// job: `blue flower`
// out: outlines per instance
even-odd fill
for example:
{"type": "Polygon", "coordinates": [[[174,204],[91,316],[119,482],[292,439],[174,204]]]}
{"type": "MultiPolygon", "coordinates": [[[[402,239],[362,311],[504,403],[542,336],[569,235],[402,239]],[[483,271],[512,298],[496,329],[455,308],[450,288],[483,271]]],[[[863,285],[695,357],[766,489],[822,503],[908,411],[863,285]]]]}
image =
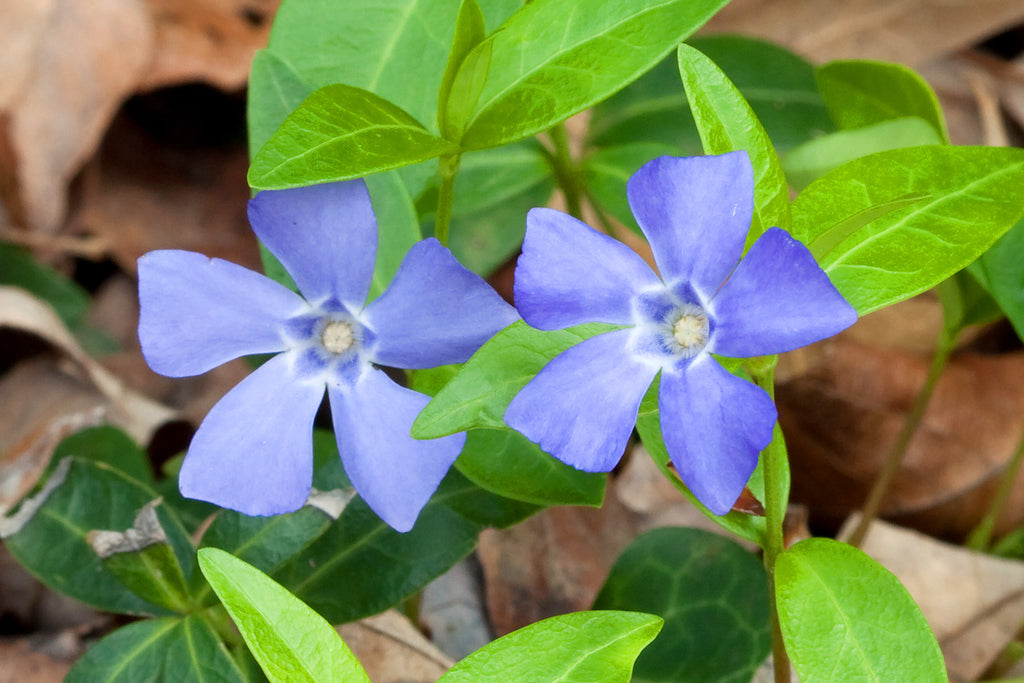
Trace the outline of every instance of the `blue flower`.
{"type": "Polygon", "coordinates": [[[415,369],[465,361],[486,340],[519,317],[483,280],[463,268],[445,247],[432,238],[413,245],[385,293],[367,305],[378,245],[376,220],[364,182],[352,181],[260,193],[249,204],[249,218],[255,233],[292,276],[302,296],[261,275],[231,263],[192,252],[170,250],[150,252],[139,259],[140,339],[145,359],[156,372],[173,377],[197,375],[242,355],[277,353],[221,399],[202,422],[188,450],[180,475],[181,494],[253,515],[270,515],[296,510],[304,504],[312,484],[312,423],[327,390],[342,462],[357,492],[384,521],[399,531],[408,531],[464,445],[465,433],[427,441],[412,440],[409,427],[429,398],[393,382],[377,365],[415,369]]]}
{"type": "Polygon", "coordinates": [[[754,470],[759,452],[769,444],[778,413],[764,390],[727,372],[711,354],[740,358],[781,353],[836,334],[854,323],[858,314],[834,288],[809,251],[780,228],[766,230],[740,261],[753,212],[753,172],[746,152],[690,158],[659,157],[644,166],[628,181],[627,194],[633,214],[650,244],[661,278],[630,248],[555,210],[535,209],[528,214],[524,247],[515,274],[515,303],[527,324],[548,331],[592,321],[629,326],[589,338],[555,357],[509,404],[504,421],[562,461],[585,471],[610,471],[620,459],[635,423],[642,398],[660,372],[659,413],[665,445],[681,477],[697,498],[714,514],[728,513],[754,470]]]}

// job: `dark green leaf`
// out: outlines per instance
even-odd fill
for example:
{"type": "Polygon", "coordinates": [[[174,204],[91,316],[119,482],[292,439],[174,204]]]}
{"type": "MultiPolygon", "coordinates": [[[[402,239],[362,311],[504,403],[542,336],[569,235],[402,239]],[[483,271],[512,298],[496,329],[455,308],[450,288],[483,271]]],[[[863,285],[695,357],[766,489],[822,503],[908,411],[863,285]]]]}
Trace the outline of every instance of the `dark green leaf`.
{"type": "Polygon", "coordinates": [[[1024,203],[1019,191],[1024,184],[1024,150],[1009,148],[929,146],[887,151],[857,159],[830,172],[807,187],[793,203],[793,236],[809,245],[839,291],[862,315],[929,289],[973,261],[1020,217],[1024,203]],[[822,238],[836,246],[826,250],[815,243],[822,238]],[[850,231],[851,221],[862,225],[850,231]]]}
{"type": "Polygon", "coordinates": [[[658,633],[662,625],[660,618],[646,613],[610,612],[577,612],[554,617],[527,626],[490,643],[459,662],[440,678],[438,683],[504,683],[508,682],[555,683],[566,681],[600,681],[604,683],[629,683],[634,662],[641,651],[658,633]]]}
{"type": "MultiPolygon", "coordinates": [[[[157,497],[156,492],[144,483],[102,462],[91,462],[70,457],[66,478],[50,495],[44,504],[19,532],[4,541],[17,561],[53,589],[104,610],[133,614],[162,614],[165,610],[142,600],[130,592],[105,568],[86,540],[87,532],[97,529],[125,529],[132,525],[138,510],[157,497]]],[[[194,549],[181,523],[164,504],[157,511],[160,522],[167,534],[180,564],[190,574],[194,561],[194,549]]]]}
{"type": "Polygon", "coordinates": [[[716,65],[699,51],[687,45],[680,45],[678,52],[680,73],[694,119],[706,154],[721,154],[735,150],[746,150],[750,157],[754,172],[754,213],[748,243],[767,229],[774,226],[788,230],[791,222],[788,188],[778,157],[771,142],[751,108],[736,88],[716,65]]]}
{"type": "Polygon", "coordinates": [[[555,356],[584,339],[616,328],[605,324],[594,323],[558,331],[544,332],[531,327],[521,320],[503,330],[482,346],[460,371],[434,398],[423,410],[413,424],[412,433],[415,438],[434,438],[477,427],[505,428],[503,415],[511,399],[555,356]]]}
{"type": "Polygon", "coordinates": [[[988,290],[995,299],[1014,327],[1019,337],[1024,338],[1024,269],[1020,266],[1024,257],[1024,219],[1020,220],[973,264],[968,268],[988,290]]]}
{"type": "Polygon", "coordinates": [[[779,555],[775,568],[777,610],[787,651],[802,683],[841,682],[857,680],[885,681],[946,682],[947,678],[942,655],[935,637],[911,596],[895,576],[857,548],[828,539],[807,539],[779,555]]]}
{"type": "Polygon", "coordinates": [[[892,119],[913,116],[921,118],[928,122],[943,141],[948,141],[944,119],[937,97],[928,84],[914,70],[899,64],[859,60],[841,60],[827,63],[815,71],[816,80],[834,121],[842,129],[858,128],[892,119]]]}
{"type": "Polygon", "coordinates": [[[839,131],[810,141],[791,151],[782,160],[787,179],[794,188],[801,189],[829,171],[849,161],[872,153],[913,146],[943,144],[942,140],[931,124],[918,117],[906,117],[881,122],[856,129],[839,131]]]}
{"type": "Polygon", "coordinates": [[[73,666],[65,679],[65,683],[161,683],[165,681],[184,681],[228,683],[242,683],[247,680],[209,624],[197,614],[184,618],[167,618],[138,621],[118,629],[91,647],[73,666]]]}
{"type": "Polygon", "coordinates": [[[90,305],[89,294],[74,282],[53,270],[40,264],[28,250],[9,244],[0,243],[0,285],[7,285],[19,287],[30,292],[50,305],[69,329],[77,328],[82,322],[90,305]]]}
{"type": "Polygon", "coordinates": [[[366,672],[332,626],[319,615],[259,570],[223,551],[209,548],[199,551],[199,561],[202,571],[231,615],[246,642],[271,682],[287,683],[306,681],[310,683],[326,683],[332,681],[343,683],[370,682],[366,672]]]}
{"type": "Polygon", "coordinates": [[[468,432],[466,444],[455,465],[460,472],[480,487],[501,496],[542,506],[563,505],[587,505],[597,507],[603,503],[606,478],[604,474],[583,472],[562,463],[543,451],[535,444],[517,432],[509,429],[475,429],[468,432]]]}
{"type": "Polygon", "coordinates": [[[83,430],[65,438],[55,450],[50,464],[54,465],[65,457],[72,456],[82,460],[105,463],[146,484],[154,485],[154,478],[147,455],[125,432],[113,426],[105,425],[83,430]]]}
{"type": "Polygon", "coordinates": [[[660,528],[636,538],[617,560],[596,599],[593,609],[631,610],[660,615],[666,620],[661,635],[638,657],[633,678],[635,683],[749,681],[771,648],[768,580],[760,561],[754,555],[727,538],[697,529],[681,528],[660,528]]]}
{"type": "Polygon", "coordinates": [[[277,189],[358,178],[431,159],[454,149],[450,143],[433,135],[406,112],[369,91],[339,84],[321,88],[309,96],[287,119],[255,156],[249,171],[249,184],[255,189],[277,189]]]}
{"type": "Polygon", "coordinates": [[[999,304],[968,268],[957,273],[937,285],[936,289],[943,309],[944,327],[954,335],[963,329],[971,325],[992,323],[1004,316],[999,304]]]}
{"type": "Polygon", "coordinates": [[[533,0],[507,20],[502,27],[471,52],[456,78],[453,90],[467,89],[477,75],[471,61],[474,53],[490,52],[489,71],[475,111],[467,122],[461,144],[469,150],[501,145],[540,132],[607,97],[649,69],[725,4],[725,0],[712,0],[696,3],[689,0],[635,0],[627,4],[613,0],[580,0],[567,15],[564,3],[554,0],[533,0]]]}

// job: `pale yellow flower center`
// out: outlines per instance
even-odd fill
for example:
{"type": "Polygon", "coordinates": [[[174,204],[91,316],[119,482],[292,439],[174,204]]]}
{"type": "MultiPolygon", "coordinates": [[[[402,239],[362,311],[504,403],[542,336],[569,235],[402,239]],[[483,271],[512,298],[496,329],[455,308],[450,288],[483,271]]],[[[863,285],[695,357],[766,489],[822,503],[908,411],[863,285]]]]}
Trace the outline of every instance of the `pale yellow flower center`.
{"type": "Polygon", "coordinates": [[[700,347],[707,343],[708,335],[708,322],[707,317],[703,312],[697,313],[684,313],[676,322],[673,327],[673,337],[684,350],[700,347]]]}
{"type": "Polygon", "coordinates": [[[321,334],[321,339],[323,347],[328,351],[334,354],[340,355],[350,349],[353,345],[355,341],[355,336],[352,328],[350,324],[344,321],[338,320],[334,320],[329,322],[325,325],[321,334]]]}

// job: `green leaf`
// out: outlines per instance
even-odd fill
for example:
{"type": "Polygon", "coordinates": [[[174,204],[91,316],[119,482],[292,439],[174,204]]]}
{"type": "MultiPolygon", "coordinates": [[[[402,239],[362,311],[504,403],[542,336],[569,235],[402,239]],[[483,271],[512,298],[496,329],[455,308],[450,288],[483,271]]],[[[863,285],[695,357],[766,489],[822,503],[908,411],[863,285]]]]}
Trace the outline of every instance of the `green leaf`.
{"type": "Polygon", "coordinates": [[[463,65],[469,52],[484,40],[486,32],[482,10],[475,0],[462,0],[456,21],[452,46],[442,78],[438,96],[439,102],[438,119],[441,132],[447,139],[455,139],[461,130],[476,104],[489,68],[490,50],[479,53],[475,58],[475,63],[469,67],[473,72],[473,76],[467,80],[470,89],[452,92],[452,86],[459,68],[463,65]],[[456,122],[450,126],[449,121],[456,122]]]}
{"type": "MultiPolygon", "coordinates": [[[[658,407],[659,376],[652,385],[642,401],[638,416],[637,430],[647,451],[663,475],[707,517],[718,525],[740,537],[753,542],[763,547],[766,536],[765,517],[732,511],[722,516],[713,514],[694,496],[680,479],[674,469],[669,466],[671,460],[662,436],[658,407]]],[[[749,488],[759,500],[764,500],[764,493],[762,469],[760,463],[748,483],[749,488]]]]}
{"type": "Polygon", "coordinates": [[[311,545],[274,572],[274,578],[332,623],[348,622],[377,613],[406,599],[471,552],[481,529],[491,526],[502,528],[518,522],[536,511],[536,507],[502,498],[484,491],[453,470],[444,479],[437,492],[421,512],[414,529],[404,534],[390,528],[357,497],[334,524],[311,545]]]}
{"type": "Polygon", "coordinates": [[[585,158],[582,164],[582,172],[586,185],[588,196],[598,208],[642,236],[640,229],[633,215],[627,199],[626,188],[628,180],[642,165],[655,158],[663,155],[683,156],[683,151],[659,142],[648,143],[640,142],[601,149],[585,158]]]}
{"type": "Polygon", "coordinates": [[[959,271],[949,278],[938,284],[936,288],[943,310],[944,328],[954,335],[970,325],[991,323],[1002,318],[1003,314],[999,304],[973,274],[970,267],[964,270],[959,271]]]}
{"type": "MultiPolygon", "coordinates": [[[[104,463],[68,458],[68,469],[63,481],[19,532],[5,539],[5,544],[18,562],[45,584],[57,591],[103,610],[131,614],[166,614],[165,609],[144,601],[126,589],[110,571],[105,568],[86,540],[88,532],[95,529],[125,529],[132,525],[138,510],[157,497],[156,492],[144,483],[104,463]]],[[[166,532],[181,566],[190,573],[194,560],[194,549],[182,525],[166,506],[162,505],[156,509],[161,525],[166,532]]]]}
{"type": "Polygon", "coordinates": [[[184,618],[164,618],[139,621],[120,628],[93,645],[73,666],[64,680],[68,683],[159,683],[165,681],[187,681],[229,683],[242,683],[247,680],[209,624],[197,614],[184,618]]]}
{"type": "Polygon", "coordinates": [[[307,681],[311,683],[370,681],[364,669],[330,624],[282,587],[257,569],[225,552],[211,548],[199,550],[199,564],[204,574],[231,615],[251,651],[270,680],[276,682],[307,681]]]}
{"type": "Polygon", "coordinates": [[[421,412],[412,426],[412,435],[416,438],[434,438],[477,427],[505,428],[503,416],[510,401],[550,360],[563,351],[585,339],[617,327],[599,323],[586,324],[563,330],[544,332],[531,327],[523,321],[518,321],[500,332],[482,346],[451,381],[445,386],[421,412]]]}
{"type": "Polygon", "coordinates": [[[68,456],[95,462],[102,462],[152,487],[155,482],[147,454],[125,432],[116,427],[104,425],[85,429],[67,437],[57,446],[51,459],[51,467],[68,456]]]}
{"type": "Polygon", "coordinates": [[[1024,219],[1020,220],[989,249],[982,254],[969,268],[970,272],[975,275],[984,287],[989,291],[1012,324],[1019,337],[1024,338],[1024,268],[1021,268],[1021,262],[1024,257],[1024,219]]]}
{"type": "Polygon", "coordinates": [[[570,681],[600,681],[604,683],[629,683],[634,662],[641,651],[659,632],[663,623],[659,617],[633,612],[577,612],[550,618],[527,626],[492,642],[457,663],[439,679],[439,683],[466,683],[507,682],[554,683],[570,681]]]}
{"type": "Polygon", "coordinates": [[[247,121],[250,158],[254,157],[288,116],[314,89],[285,59],[267,49],[257,50],[251,65],[247,97],[247,121]]]}
{"type": "MultiPolygon", "coordinates": [[[[814,79],[814,67],[801,57],[775,44],[743,36],[719,35],[693,38],[686,42],[707,56],[726,74],[750,105],[777,149],[782,152],[834,129],[814,79]]],[[[657,142],[679,148],[683,156],[701,154],[701,143],[683,91],[679,87],[678,60],[674,54],[636,81],[594,108],[588,132],[588,141],[592,146],[605,147],[642,142],[657,142]]]]}
{"type": "Polygon", "coordinates": [[[284,122],[265,145],[255,155],[247,177],[253,189],[278,189],[358,178],[427,160],[454,150],[453,144],[433,135],[405,111],[369,91],[338,83],[314,91],[284,122]]]}
{"type": "Polygon", "coordinates": [[[510,17],[500,28],[470,53],[455,79],[453,91],[468,89],[478,74],[472,63],[474,53],[490,52],[489,70],[473,116],[467,121],[461,144],[469,150],[501,145],[540,132],[602,100],[648,70],[720,8],[727,0],[635,0],[626,4],[615,0],[579,0],[568,15],[564,3],[556,0],[534,0],[510,17]]]}
{"type": "Polygon", "coordinates": [[[1024,185],[1024,150],[1008,148],[929,146],[886,151],[858,159],[831,171],[805,189],[793,203],[793,236],[809,245],[839,291],[862,315],[927,290],[972,262],[1017,220],[1024,209],[1019,189],[1024,185]],[[836,245],[827,251],[814,243],[822,238],[836,245]],[[860,222],[855,230],[847,228],[860,222]]]}
{"type": "Polygon", "coordinates": [[[943,144],[942,140],[931,124],[918,117],[905,117],[881,122],[856,129],[839,131],[810,141],[791,151],[783,158],[782,162],[788,181],[794,188],[801,189],[829,171],[847,162],[873,153],[913,146],[943,144]]]}
{"type": "Polygon", "coordinates": [[[638,657],[632,681],[636,683],[736,681],[749,681],[771,649],[769,593],[767,575],[757,557],[729,539],[698,529],[671,527],[656,529],[636,538],[615,562],[594,603],[593,609],[631,610],[660,615],[666,620],[660,636],[638,657]]]}
{"type": "Polygon", "coordinates": [[[718,67],[698,50],[684,44],[678,48],[679,70],[687,96],[706,154],[721,154],[735,150],[746,150],[750,157],[754,172],[754,214],[748,242],[753,240],[770,227],[780,227],[788,231],[791,223],[788,187],[777,154],[764,129],[741,94],[718,67]]]}
{"type": "Polygon", "coordinates": [[[806,539],[779,555],[775,567],[777,609],[787,651],[802,683],[833,682],[837,683],[854,680],[936,682],[947,682],[943,658],[936,639],[913,599],[896,577],[860,550],[829,539],[806,539]]]}
{"type": "Polygon", "coordinates": [[[50,305],[69,329],[77,328],[82,323],[90,305],[90,299],[88,293],[74,282],[55,271],[40,264],[28,250],[10,244],[0,243],[0,285],[17,286],[30,292],[50,305]]]}
{"type": "Polygon", "coordinates": [[[854,129],[892,119],[915,116],[926,120],[945,143],[949,141],[941,108],[932,88],[915,72],[906,66],[892,63],[858,60],[841,60],[827,63],[815,71],[816,80],[834,121],[840,129],[854,129]]]}
{"type": "Polygon", "coordinates": [[[476,429],[468,431],[466,444],[455,465],[459,471],[478,486],[497,495],[542,506],[563,505],[585,505],[598,507],[603,503],[606,479],[604,474],[584,472],[564,464],[545,452],[525,437],[512,429],[476,429]]]}

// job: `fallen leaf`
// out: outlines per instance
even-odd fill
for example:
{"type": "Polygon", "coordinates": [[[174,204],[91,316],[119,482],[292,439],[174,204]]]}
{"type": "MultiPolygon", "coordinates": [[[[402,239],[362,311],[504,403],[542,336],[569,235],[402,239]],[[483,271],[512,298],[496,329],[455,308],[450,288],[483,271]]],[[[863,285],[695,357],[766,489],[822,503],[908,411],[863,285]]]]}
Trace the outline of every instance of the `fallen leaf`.
{"type": "Polygon", "coordinates": [[[418,621],[438,648],[452,658],[461,659],[493,640],[484,605],[481,570],[475,557],[470,557],[458,563],[444,574],[428,584],[422,591],[418,607],[418,621]]]}
{"type": "Polygon", "coordinates": [[[356,622],[336,627],[338,632],[363,666],[374,683],[432,683],[451,667],[453,662],[430,643],[406,617],[393,610],[389,610],[378,615],[356,622]]]}
{"type": "Polygon", "coordinates": [[[72,662],[59,659],[37,648],[31,638],[0,639],[0,683],[56,683],[64,679],[70,668],[72,662]]]}

